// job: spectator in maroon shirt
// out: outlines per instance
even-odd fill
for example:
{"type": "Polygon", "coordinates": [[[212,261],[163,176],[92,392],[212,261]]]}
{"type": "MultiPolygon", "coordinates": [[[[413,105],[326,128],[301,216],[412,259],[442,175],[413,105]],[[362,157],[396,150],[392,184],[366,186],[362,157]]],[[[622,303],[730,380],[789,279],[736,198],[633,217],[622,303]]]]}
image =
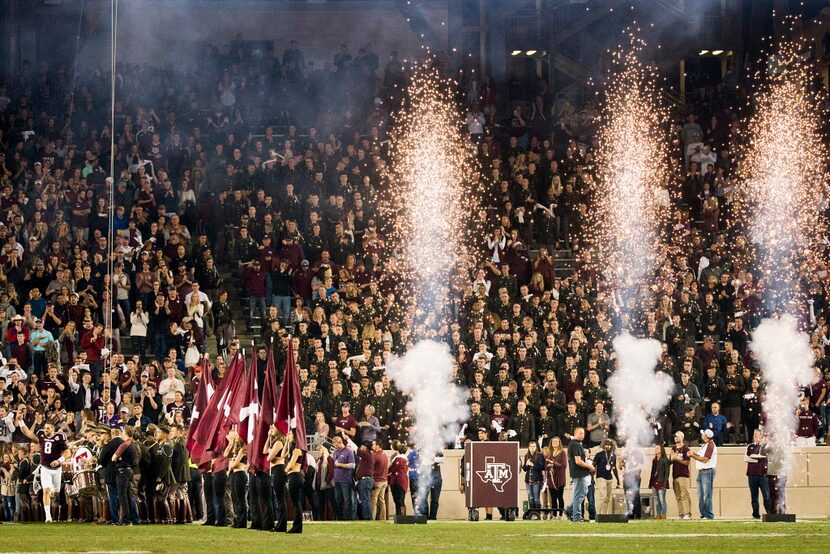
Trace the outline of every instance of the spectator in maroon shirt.
{"type": "Polygon", "coordinates": [[[335,434],[345,434],[347,438],[353,440],[356,436],[358,424],[357,420],[350,413],[350,404],[344,401],[341,405],[341,416],[335,418],[335,434]]]}
{"type": "Polygon", "coordinates": [[[22,315],[15,315],[12,319],[12,324],[8,328],[6,339],[7,339],[7,344],[12,345],[18,342],[18,334],[21,334],[24,338],[24,344],[29,342],[30,331],[28,327],[24,325],[24,319],[22,315]]]}
{"type": "Polygon", "coordinates": [[[674,445],[669,455],[672,462],[672,484],[674,493],[678,507],[678,514],[681,519],[691,519],[691,504],[689,487],[690,483],[690,471],[689,466],[690,462],[689,449],[684,442],[685,434],[681,431],[674,432],[674,445]]]}
{"type": "Polygon", "coordinates": [[[389,461],[380,444],[377,440],[373,440],[371,446],[374,464],[373,469],[373,486],[371,494],[371,515],[373,519],[385,521],[387,518],[387,512],[386,497],[388,482],[389,461]]]}
{"type": "Polygon", "coordinates": [[[172,287],[168,291],[168,299],[167,306],[169,310],[169,320],[172,324],[174,322],[180,324],[186,313],[187,308],[186,307],[183,300],[183,296],[179,294],[176,288],[172,287]]]}
{"type": "Polygon", "coordinates": [[[388,475],[388,485],[391,489],[393,500],[395,504],[396,515],[405,515],[406,511],[405,504],[406,493],[409,489],[409,467],[406,455],[407,451],[406,445],[402,443],[394,444],[394,453],[389,464],[388,475]]]}
{"type": "Polygon", "coordinates": [[[17,333],[15,342],[9,344],[10,350],[10,357],[16,359],[20,365],[20,367],[25,369],[28,373],[32,365],[32,357],[30,353],[30,349],[25,336],[22,332],[17,333]]]}
{"type": "Polygon", "coordinates": [[[313,292],[312,285],[312,281],[315,275],[309,268],[309,264],[308,260],[302,260],[300,264],[300,269],[294,273],[293,280],[293,292],[302,299],[306,305],[309,305],[311,301],[313,292]]]}
{"type": "Polygon", "coordinates": [[[105,348],[105,339],[102,324],[97,323],[92,326],[92,329],[84,332],[81,339],[80,347],[86,354],[87,358],[93,377],[93,382],[97,383],[100,382],[102,367],[102,349],[105,348]]]}
{"type": "Polygon", "coordinates": [[[811,411],[809,405],[810,401],[809,397],[803,397],[796,415],[797,416],[796,447],[816,446],[816,441],[820,428],[819,418],[811,411]]]}
{"type": "Polygon", "coordinates": [[[373,476],[375,462],[373,453],[365,445],[361,445],[358,449],[357,454],[357,465],[355,475],[358,496],[360,520],[368,521],[372,519],[371,502],[372,493],[374,482],[373,476]]]}
{"type": "Polygon", "coordinates": [[[564,388],[565,396],[565,400],[568,402],[573,402],[574,398],[574,393],[578,390],[582,390],[585,385],[579,377],[579,370],[573,366],[568,374],[568,378],[565,382],[564,388]]]}
{"type": "Polygon", "coordinates": [[[266,273],[263,271],[260,260],[254,260],[251,266],[245,268],[244,275],[245,290],[248,296],[248,312],[249,323],[253,322],[255,309],[258,307],[261,319],[264,322],[267,318],[267,313],[266,298],[267,294],[266,287],[266,273]]]}
{"type": "Polygon", "coordinates": [[[500,402],[494,402],[492,406],[493,412],[490,416],[490,440],[497,441],[500,433],[506,431],[509,425],[509,416],[502,413],[502,406],[500,402]]]}
{"type": "Polygon", "coordinates": [[[760,429],[755,429],[753,435],[753,441],[747,446],[744,457],[744,460],[747,464],[746,474],[748,479],[748,485],[750,490],[752,513],[753,519],[760,519],[760,514],[758,498],[759,491],[761,491],[764,509],[767,514],[772,513],[772,506],[767,476],[767,471],[768,463],[766,449],[766,439],[760,429]]]}

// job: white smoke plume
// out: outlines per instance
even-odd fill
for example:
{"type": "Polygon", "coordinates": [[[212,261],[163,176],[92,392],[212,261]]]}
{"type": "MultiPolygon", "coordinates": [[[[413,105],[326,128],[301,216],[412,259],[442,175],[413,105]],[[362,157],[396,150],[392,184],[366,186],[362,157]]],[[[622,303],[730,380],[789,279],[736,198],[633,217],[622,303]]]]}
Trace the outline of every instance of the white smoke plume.
{"type": "Polygon", "coordinates": [[[387,365],[387,372],[397,388],[409,395],[410,399],[408,408],[415,421],[412,437],[420,456],[418,500],[420,505],[425,496],[422,492],[429,489],[433,458],[442,450],[445,444],[453,442],[459,432],[460,424],[468,418],[469,412],[463,389],[454,384],[452,376],[453,360],[447,345],[429,340],[418,342],[404,357],[391,359],[387,365]]]}
{"type": "Polygon", "coordinates": [[[751,347],[762,369],[765,386],[765,397],[763,401],[763,408],[767,418],[765,430],[767,434],[768,442],[775,452],[782,456],[785,474],[790,474],[794,460],[794,436],[797,424],[796,413],[799,402],[799,387],[811,384],[816,377],[812,369],[814,359],[807,334],[798,331],[796,319],[788,313],[777,319],[764,319],[753,333],[751,347]]]}
{"type": "Polygon", "coordinates": [[[639,339],[625,332],[614,339],[613,346],[619,361],[619,367],[608,380],[608,388],[613,400],[616,427],[619,437],[625,441],[627,450],[651,446],[653,442],[653,430],[648,418],[656,416],[667,403],[674,388],[674,381],[666,373],[653,371],[661,353],[661,344],[653,339],[639,339]]]}

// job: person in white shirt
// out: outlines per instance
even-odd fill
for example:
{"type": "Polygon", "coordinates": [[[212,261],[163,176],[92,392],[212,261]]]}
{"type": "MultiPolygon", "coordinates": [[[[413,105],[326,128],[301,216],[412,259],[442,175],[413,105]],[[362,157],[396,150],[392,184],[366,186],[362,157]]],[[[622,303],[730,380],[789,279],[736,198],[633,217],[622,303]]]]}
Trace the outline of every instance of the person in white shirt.
{"type": "Polygon", "coordinates": [[[484,132],[484,126],[486,121],[484,115],[480,110],[478,106],[476,106],[468,112],[466,117],[466,121],[471,137],[475,143],[480,143],[484,132]]]}
{"type": "Polygon", "coordinates": [[[206,293],[200,290],[200,286],[197,282],[193,282],[191,286],[193,290],[185,296],[184,301],[186,306],[190,304],[190,300],[193,295],[196,294],[199,296],[199,301],[206,304],[206,311],[209,311],[212,306],[212,303],[206,293]]]}
{"type": "Polygon", "coordinates": [[[11,381],[12,374],[17,374],[20,380],[26,380],[27,374],[17,363],[15,358],[11,358],[8,363],[3,363],[2,367],[0,367],[0,378],[4,378],[7,383],[11,381]]]}
{"type": "Polygon", "coordinates": [[[703,443],[697,451],[689,451],[689,457],[695,460],[695,467],[698,471],[697,482],[700,516],[703,519],[714,519],[713,506],[713,484],[716,476],[717,456],[717,447],[713,441],[714,434],[711,429],[706,429],[701,431],[701,438],[703,443]]]}
{"type": "Polygon", "coordinates": [[[0,444],[4,443],[8,446],[12,441],[12,434],[15,429],[14,421],[15,419],[15,413],[9,411],[8,406],[0,404],[0,444]]]}
{"type": "Polygon", "coordinates": [[[479,285],[484,286],[484,294],[489,296],[489,292],[491,285],[491,281],[485,278],[486,273],[483,269],[479,269],[476,273],[476,278],[473,282],[473,289],[474,293],[478,291],[479,285]]]}
{"type": "Polygon", "coordinates": [[[143,356],[146,349],[146,344],[149,320],[149,313],[144,310],[142,299],[137,299],[135,303],[135,309],[130,315],[130,338],[134,351],[143,356]]]}
{"type": "Polygon", "coordinates": [[[487,248],[491,251],[490,261],[496,264],[501,263],[500,253],[503,253],[506,246],[506,238],[502,232],[500,227],[494,230],[492,235],[488,236],[486,240],[487,244],[487,248]]]}
{"type": "Polygon", "coordinates": [[[711,151],[710,145],[704,146],[689,158],[694,162],[697,162],[700,169],[701,173],[706,173],[708,164],[715,165],[717,161],[717,154],[711,151]]]}
{"type": "Polygon", "coordinates": [[[159,385],[159,392],[162,397],[162,402],[165,406],[175,400],[175,392],[181,392],[184,396],[185,392],[184,383],[176,377],[176,371],[175,367],[171,366],[167,368],[167,376],[159,385]]]}
{"type": "Polygon", "coordinates": [[[495,355],[487,350],[487,343],[483,342],[479,344],[479,350],[473,355],[472,360],[474,362],[481,357],[485,358],[485,368],[490,369],[490,362],[495,355]]]}

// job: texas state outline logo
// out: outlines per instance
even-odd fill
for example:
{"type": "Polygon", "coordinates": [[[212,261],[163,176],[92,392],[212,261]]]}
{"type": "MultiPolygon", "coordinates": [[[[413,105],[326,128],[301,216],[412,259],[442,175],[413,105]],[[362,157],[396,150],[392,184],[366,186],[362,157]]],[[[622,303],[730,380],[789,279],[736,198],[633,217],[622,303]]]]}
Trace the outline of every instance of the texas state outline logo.
{"type": "Polygon", "coordinates": [[[480,480],[485,483],[490,483],[498,493],[503,493],[505,485],[510,482],[513,476],[511,466],[504,462],[496,462],[494,456],[486,456],[485,461],[484,470],[475,472],[480,480]]]}

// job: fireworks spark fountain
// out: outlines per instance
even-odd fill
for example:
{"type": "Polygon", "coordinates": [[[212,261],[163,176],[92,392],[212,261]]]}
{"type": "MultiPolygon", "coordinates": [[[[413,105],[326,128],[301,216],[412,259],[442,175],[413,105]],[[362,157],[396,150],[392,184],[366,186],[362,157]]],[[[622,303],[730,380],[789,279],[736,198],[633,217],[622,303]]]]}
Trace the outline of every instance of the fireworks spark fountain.
{"type": "Polygon", "coordinates": [[[784,457],[785,475],[792,470],[798,387],[809,384],[814,377],[812,369],[813,360],[807,335],[799,331],[796,317],[805,315],[807,303],[802,285],[818,267],[826,252],[822,239],[826,235],[827,225],[822,213],[827,192],[827,150],[819,124],[827,117],[821,110],[822,100],[812,82],[816,72],[804,55],[809,45],[805,40],[781,43],[767,65],[765,75],[759,75],[757,81],[765,83],[754,94],[754,115],[747,127],[748,142],[741,155],[741,175],[747,210],[746,217],[756,252],[755,265],[764,295],[765,311],[782,316],[763,320],[753,334],[752,350],[756,354],[763,372],[766,394],[763,402],[771,446],[784,457]]]}
{"type": "MultiPolygon", "coordinates": [[[[448,284],[464,242],[464,220],[472,212],[469,191],[473,166],[470,161],[469,141],[463,130],[461,116],[451,96],[455,85],[441,77],[437,71],[424,66],[415,73],[408,91],[409,103],[398,115],[392,141],[394,194],[398,200],[394,240],[403,260],[402,269],[411,288],[408,292],[412,300],[415,321],[426,323],[428,330],[424,338],[434,336],[447,312],[448,284]]],[[[437,453],[458,434],[460,424],[469,414],[462,390],[453,383],[454,360],[446,346],[428,338],[418,343],[404,357],[390,361],[387,371],[398,387],[410,397],[408,408],[415,418],[415,426],[412,435],[420,456],[418,510],[423,515],[428,491],[432,480],[432,463],[437,453]]]]}
{"type": "Polygon", "coordinates": [[[803,277],[816,269],[826,252],[822,240],[828,231],[823,213],[827,188],[826,164],[829,156],[819,124],[828,116],[821,107],[822,99],[812,85],[815,70],[803,59],[805,44],[801,42],[788,42],[781,45],[770,61],[765,79],[760,74],[756,80],[766,83],[754,94],[755,112],[747,127],[748,143],[741,153],[741,177],[750,236],[756,247],[756,266],[764,280],[770,311],[792,312],[803,298],[801,283],[803,277]]]}
{"type": "MultiPolygon", "coordinates": [[[[614,52],[607,97],[600,121],[598,163],[600,170],[593,192],[597,208],[593,226],[593,243],[599,253],[598,260],[605,266],[605,279],[614,284],[615,303],[622,314],[627,311],[629,299],[649,293],[648,284],[660,252],[659,224],[663,215],[660,198],[665,192],[669,176],[665,109],[661,101],[655,69],[639,61],[645,43],[632,35],[629,47],[614,52]]],[[[672,378],[654,371],[660,351],[657,341],[635,338],[622,328],[622,333],[612,342],[619,361],[619,368],[607,383],[614,402],[614,411],[620,437],[625,440],[627,450],[650,446],[652,439],[649,418],[655,416],[666,404],[673,388],[672,378]]]]}
{"type": "Polygon", "coordinates": [[[596,208],[591,224],[592,242],[598,251],[607,281],[616,283],[615,290],[624,304],[650,276],[659,255],[659,225],[662,215],[661,198],[665,192],[669,178],[667,133],[664,124],[668,116],[657,85],[658,79],[655,68],[639,61],[645,43],[632,36],[629,47],[614,51],[604,107],[600,116],[599,147],[597,161],[600,168],[596,183],[591,191],[596,208]]]}

